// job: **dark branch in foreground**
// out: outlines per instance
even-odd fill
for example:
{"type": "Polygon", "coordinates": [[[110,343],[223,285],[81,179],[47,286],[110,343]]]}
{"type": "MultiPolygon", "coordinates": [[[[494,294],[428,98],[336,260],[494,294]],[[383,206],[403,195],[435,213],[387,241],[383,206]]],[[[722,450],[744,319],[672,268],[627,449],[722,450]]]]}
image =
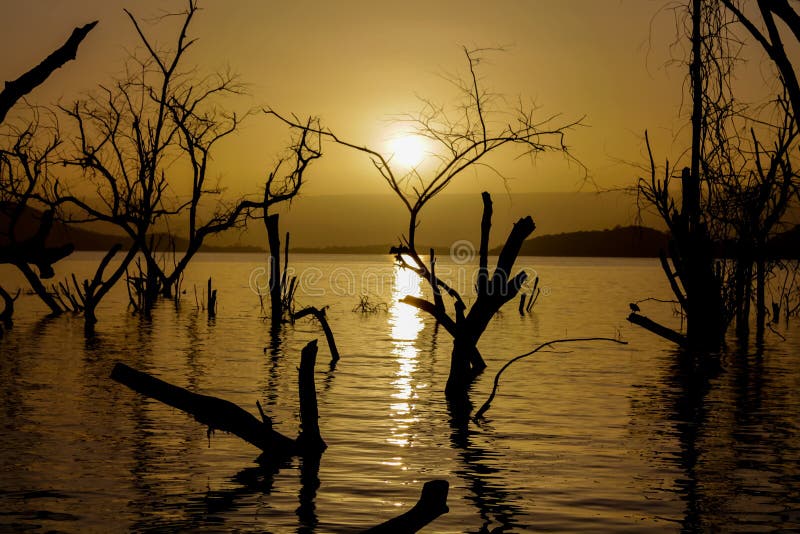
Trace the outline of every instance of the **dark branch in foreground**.
{"type": "Polygon", "coordinates": [[[601,341],[606,341],[620,344],[627,345],[627,342],[612,338],[598,337],[588,337],[586,338],[568,338],[549,341],[540,345],[531,351],[513,358],[506,363],[498,372],[495,377],[492,391],[488,399],[476,413],[474,417],[476,419],[481,417],[490,407],[491,403],[494,398],[499,387],[499,382],[501,374],[512,364],[539,351],[543,348],[557,344],[572,342],[601,341]]]}
{"type": "Polygon", "coordinates": [[[87,34],[94,28],[98,21],[94,21],[81,27],[76,27],[66,42],[59,48],[53,52],[38,65],[15,80],[6,82],[3,90],[0,94],[0,123],[4,120],[8,112],[14,105],[19,100],[45,81],[53,72],[69,61],[75,59],[78,47],[87,34]]]}
{"type": "Polygon", "coordinates": [[[434,520],[449,511],[446,503],[449,487],[448,481],[443,480],[434,480],[425,482],[418,502],[408,511],[379,525],[366,530],[364,534],[416,533],[434,520]]]}
{"type": "Polygon", "coordinates": [[[687,337],[683,335],[648,318],[648,317],[635,313],[631,313],[627,318],[628,321],[641,327],[663,338],[673,342],[681,347],[686,348],[688,345],[687,337]]]}

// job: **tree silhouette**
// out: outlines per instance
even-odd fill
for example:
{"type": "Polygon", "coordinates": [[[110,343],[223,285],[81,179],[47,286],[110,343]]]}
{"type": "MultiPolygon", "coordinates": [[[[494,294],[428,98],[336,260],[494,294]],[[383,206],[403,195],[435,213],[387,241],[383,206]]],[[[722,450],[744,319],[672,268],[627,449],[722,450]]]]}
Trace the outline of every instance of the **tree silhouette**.
{"type": "MultiPolygon", "coordinates": [[[[264,222],[268,240],[269,283],[271,331],[275,334],[284,320],[287,313],[292,316],[291,303],[295,281],[287,279],[289,236],[287,231],[283,259],[283,273],[281,267],[281,246],[279,224],[279,214],[270,212],[275,205],[289,203],[299,194],[304,182],[305,173],[312,162],[322,156],[320,138],[319,120],[310,116],[305,122],[299,122],[298,117],[293,117],[293,127],[297,132],[286,151],[277,161],[265,180],[263,195],[260,200],[244,199],[238,202],[226,223],[242,216],[246,219],[260,218],[264,222]]],[[[267,109],[266,114],[276,116],[285,121],[273,111],[267,109]]]]}
{"type": "Polygon", "coordinates": [[[659,180],[648,138],[646,142],[650,160],[650,178],[640,180],[637,189],[641,199],[656,210],[670,229],[669,263],[665,252],[660,261],[687,321],[685,337],[634,312],[628,319],[688,348],[714,351],[721,346],[727,330],[734,317],[741,340],[746,340],[749,330],[751,296],[755,295],[757,341],[763,340],[766,313],[765,284],[769,269],[767,241],[781,226],[792,199],[796,197],[798,176],[792,163],[798,136],[797,124],[788,98],[789,90],[784,84],[784,93],[764,107],[742,105],[734,96],[734,64],[739,56],[740,42],[730,34],[731,18],[719,1],[694,0],[688,4],[692,53],[689,71],[692,111],[691,164],[681,172],[681,204],[679,210],[671,186],[672,177],[668,162],[659,180]],[[729,257],[726,261],[716,259],[722,255],[729,257]]]}
{"type": "MultiPolygon", "coordinates": [[[[486,165],[486,157],[506,147],[515,146],[532,156],[548,152],[558,152],[572,159],[563,139],[567,131],[580,122],[557,122],[558,115],[539,118],[538,112],[521,104],[515,109],[496,109],[501,96],[489,92],[482,87],[479,67],[489,49],[471,50],[464,48],[469,74],[463,79],[451,79],[459,96],[452,110],[423,99],[423,108],[418,114],[405,116],[402,121],[414,133],[428,139],[435,148],[429,158],[435,163],[429,171],[419,165],[403,172],[390,157],[372,148],[343,139],[329,129],[316,130],[322,137],[366,155],[382,178],[408,211],[407,233],[399,246],[392,249],[401,265],[416,272],[429,284],[434,296],[433,302],[409,296],[401,300],[429,314],[453,336],[454,345],[446,394],[452,399],[463,399],[473,378],[486,367],[476,344],[491,319],[505,303],[514,298],[527,276],[524,271],[512,277],[512,270],[522,242],[533,232],[535,226],[531,217],[522,218],[514,226],[499,257],[497,267],[490,276],[488,265],[488,246],[492,209],[489,194],[483,194],[484,211],[481,223],[480,268],[476,299],[469,310],[460,294],[435,273],[435,259],[431,253],[429,263],[424,260],[417,246],[416,233],[423,208],[467,170],[486,165]],[[453,300],[453,314],[449,315],[444,303],[444,293],[453,300]]],[[[276,114],[292,127],[300,127],[304,125],[276,114]]]]}
{"type": "Polygon", "coordinates": [[[213,150],[219,141],[237,130],[241,117],[223,110],[223,98],[240,94],[241,86],[231,73],[219,73],[200,78],[195,69],[185,66],[187,53],[196,40],[189,37],[189,29],[198,11],[197,1],[189,0],[184,11],[167,14],[162,18],[179,19],[173,49],[165,50],[153,44],[134,15],[125,11],[142,45],[142,49],[132,54],[125,64],[125,74],[111,84],[101,85],[93,94],[68,106],[61,106],[75,132],[70,149],[64,151],[61,162],[74,172],[60,176],[43,196],[60,208],[70,223],[100,222],[117,229],[124,237],[119,246],[111,249],[98,267],[94,277],[83,284],[81,297],[85,303],[86,332],[91,333],[97,320],[95,309],[104,296],[127,273],[132,261],[140,254],[144,262],[144,277],[135,284],[146,315],[160,294],[170,295],[190,261],[200,249],[206,237],[243,223],[244,215],[237,205],[220,201],[221,187],[208,184],[207,173],[213,150]],[[183,224],[187,226],[186,248],[178,258],[172,228],[183,224]],[[128,248],[122,259],[112,265],[111,259],[127,244],[128,248]],[[189,175],[188,195],[183,195],[181,187],[189,175]],[[172,266],[161,252],[172,249],[172,266]],[[202,220],[204,206],[213,214],[202,220]]]}
{"type": "Polygon", "coordinates": [[[788,96],[796,122],[800,120],[800,84],[795,68],[795,64],[789,56],[786,50],[783,34],[779,26],[782,22],[791,34],[790,41],[794,40],[796,46],[800,41],[800,14],[795,2],[794,6],[787,0],[754,0],[758,12],[751,17],[747,16],[739,0],[720,0],[725,7],[731,11],[750,34],[762,47],[776,66],[788,96]],[[758,19],[761,23],[759,28],[758,19]]]}
{"type": "MultiPolygon", "coordinates": [[[[8,144],[0,149],[0,243],[0,263],[10,263],[20,270],[35,292],[48,307],[53,315],[64,311],[40,280],[54,276],[52,265],[72,252],[72,246],[47,246],[46,241],[54,222],[55,213],[48,203],[37,202],[35,193],[46,179],[47,163],[61,141],[56,131],[42,131],[39,109],[31,108],[33,118],[22,126],[13,125],[7,134],[8,144]],[[38,217],[36,232],[27,236],[21,228],[24,219],[33,217],[37,209],[45,211],[38,217]],[[49,138],[43,145],[37,141],[45,135],[49,138]],[[38,275],[30,266],[37,266],[38,275]]],[[[69,61],[75,59],[80,44],[98,22],[94,22],[75,28],[65,43],[49,55],[40,63],[15,80],[6,82],[0,94],[0,123],[4,123],[9,111],[22,99],[34,89],[46,81],[51,74],[69,61]]],[[[7,328],[11,326],[13,311],[13,299],[6,290],[0,287],[4,302],[3,321],[7,328]]]]}

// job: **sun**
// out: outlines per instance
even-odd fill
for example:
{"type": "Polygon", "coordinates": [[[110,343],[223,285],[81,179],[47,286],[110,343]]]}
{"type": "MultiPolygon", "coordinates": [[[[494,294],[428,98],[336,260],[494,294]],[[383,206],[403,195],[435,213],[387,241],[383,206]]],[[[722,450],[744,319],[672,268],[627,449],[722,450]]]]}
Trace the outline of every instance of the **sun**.
{"type": "Polygon", "coordinates": [[[391,161],[405,167],[417,167],[424,159],[426,155],[426,143],[424,138],[418,135],[409,134],[396,137],[389,142],[389,150],[391,154],[391,161]]]}

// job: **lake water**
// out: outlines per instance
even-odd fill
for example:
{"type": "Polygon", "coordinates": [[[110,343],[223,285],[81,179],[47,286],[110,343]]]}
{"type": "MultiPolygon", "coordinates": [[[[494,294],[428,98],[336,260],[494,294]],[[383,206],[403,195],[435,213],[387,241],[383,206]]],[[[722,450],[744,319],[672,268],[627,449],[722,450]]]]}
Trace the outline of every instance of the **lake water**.
{"type": "MultiPolygon", "coordinates": [[[[482,424],[452,424],[443,396],[452,341],[426,316],[396,301],[405,294],[428,294],[417,278],[394,267],[389,256],[293,256],[291,262],[301,281],[299,304],[325,306],[342,356],[334,371],[327,366],[329,353],[318,325],[306,319],[283,329],[279,344],[271,340],[255,291],[263,282],[263,256],[199,255],[183,283],[186,292],[177,310],[172,302],[161,302],[149,321],[125,312],[127,296],[120,285],[100,307],[97,339],[84,341],[81,317],[44,318],[44,309],[33,296],[21,295],[14,329],[0,342],[0,531],[110,532],[127,531],[357,532],[403,512],[416,501],[424,481],[440,478],[450,482],[449,511],[429,525],[426,532],[590,532],[767,531],[800,529],[800,329],[795,325],[775,327],[787,340],[769,332],[764,352],[722,354],[720,371],[704,379],[687,371],[676,351],[666,342],[626,322],[628,303],[645,297],[671,298],[656,259],[524,258],[517,265],[541,276],[542,294],[532,313],[521,317],[513,302],[494,320],[479,345],[489,367],[472,388],[472,401],[479,406],[489,394],[494,376],[505,361],[550,339],[590,336],[622,337],[628,346],[599,342],[564,345],[517,362],[503,375],[500,391],[482,424]],[[212,434],[185,414],[134,393],[107,378],[117,360],[194,391],[229,399],[256,414],[257,399],[282,433],[295,437],[298,426],[297,369],[302,345],[320,338],[316,378],[322,434],[328,445],[317,474],[301,473],[298,459],[270,478],[255,467],[259,451],[233,435],[212,434]],[[214,321],[195,305],[210,274],[219,293],[219,310],[214,321]],[[364,292],[388,309],[370,315],[352,312],[364,292]]],[[[59,275],[73,271],[85,276],[100,258],[95,254],[77,254],[57,266],[59,275]]],[[[461,264],[440,262],[439,274],[468,289],[473,271],[461,264]]],[[[676,326],[670,306],[644,303],[644,314],[676,326]]],[[[17,273],[1,265],[0,278],[7,288],[22,284],[17,273]]]]}

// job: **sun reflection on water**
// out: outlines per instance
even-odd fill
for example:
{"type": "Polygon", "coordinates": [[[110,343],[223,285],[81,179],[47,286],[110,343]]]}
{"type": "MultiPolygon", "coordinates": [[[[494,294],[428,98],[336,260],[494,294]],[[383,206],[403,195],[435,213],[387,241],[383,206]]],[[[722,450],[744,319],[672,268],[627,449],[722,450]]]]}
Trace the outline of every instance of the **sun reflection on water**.
{"type": "Polygon", "coordinates": [[[392,384],[395,390],[391,397],[395,400],[390,406],[390,413],[393,420],[392,435],[386,440],[391,444],[403,447],[411,446],[413,437],[410,426],[417,421],[413,411],[414,405],[418,397],[413,379],[413,375],[417,368],[419,350],[416,345],[417,338],[423,327],[423,322],[418,309],[398,301],[406,295],[422,297],[421,278],[412,271],[395,266],[392,296],[392,305],[389,311],[389,325],[391,329],[392,353],[398,363],[398,367],[392,384]]]}

